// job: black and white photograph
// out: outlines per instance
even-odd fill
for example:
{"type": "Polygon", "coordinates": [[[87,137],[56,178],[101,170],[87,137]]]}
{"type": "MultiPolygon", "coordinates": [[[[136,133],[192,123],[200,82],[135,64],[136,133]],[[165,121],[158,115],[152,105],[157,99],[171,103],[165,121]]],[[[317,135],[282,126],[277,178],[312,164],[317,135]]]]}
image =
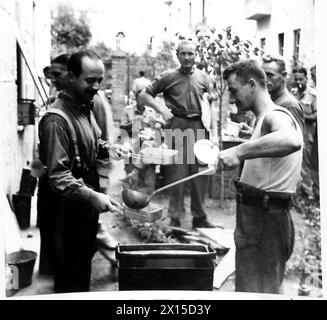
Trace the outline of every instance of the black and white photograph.
{"type": "MultiPolygon", "coordinates": [[[[78,299],[187,299],[234,300],[253,299],[320,300],[325,298],[324,235],[327,225],[322,216],[324,209],[323,152],[325,145],[323,133],[323,79],[317,47],[322,47],[317,24],[320,0],[41,0],[0,0],[0,185],[1,232],[4,243],[1,253],[1,294],[6,300],[25,299],[61,299],[66,296],[78,299]]],[[[210,305],[185,306],[183,313],[210,314],[210,305]]],[[[126,305],[116,310],[116,314],[133,315],[134,309],[126,305]]],[[[147,317],[154,312],[145,308],[143,316],[147,317]]]]}

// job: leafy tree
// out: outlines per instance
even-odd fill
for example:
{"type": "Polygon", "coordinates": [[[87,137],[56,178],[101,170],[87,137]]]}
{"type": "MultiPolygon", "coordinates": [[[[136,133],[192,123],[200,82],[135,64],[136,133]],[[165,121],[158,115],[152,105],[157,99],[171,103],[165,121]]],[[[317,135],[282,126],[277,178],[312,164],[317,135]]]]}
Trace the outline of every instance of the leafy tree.
{"type": "MultiPolygon", "coordinates": [[[[199,69],[202,69],[215,80],[216,85],[215,87],[218,95],[219,117],[219,134],[222,138],[222,113],[224,96],[226,92],[227,85],[223,78],[223,72],[225,68],[242,59],[258,57],[260,49],[256,47],[248,40],[241,40],[239,36],[233,33],[231,27],[228,27],[218,34],[214,28],[210,28],[207,33],[199,32],[196,33],[196,38],[198,42],[198,48],[197,50],[199,58],[197,65],[199,69]]],[[[222,140],[220,146],[222,149],[222,140]]]]}
{"type": "Polygon", "coordinates": [[[295,241],[299,242],[298,249],[288,262],[286,266],[286,273],[294,273],[298,275],[299,279],[299,286],[306,286],[313,287],[311,286],[321,287],[322,276],[321,253],[321,232],[320,215],[319,202],[303,198],[299,194],[295,199],[295,208],[301,215],[304,220],[306,225],[296,232],[296,237],[295,241]]]}
{"type": "Polygon", "coordinates": [[[154,80],[158,75],[167,70],[176,67],[177,65],[174,59],[174,54],[175,46],[173,42],[163,41],[161,47],[156,56],[151,55],[150,50],[152,48],[148,47],[143,54],[139,55],[135,53],[128,54],[129,72],[130,80],[129,78],[130,85],[135,78],[139,76],[139,71],[145,71],[146,75],[150,80],[154,80]]]}
{"type": "Polygon", "coordinates": [[[72,7],[68,6],[65,4],[59,4],[56,11],[52,13],[52,23],[51,27],[52,45],[52,54],[56,55],[63,52],[71,52],[76,50],[82,48],[86,47],[89,43],[92,37],[89,27],[87,23],[87,17],[86,12],[82,11],[78,17],[76,17],[72,7]]]}
{"type": "Polygon", "coordinates": [[[170,41],[163,41],[160,49],[156,56],[155,61],[155,65],[156,73],[159,74],[166,70],[171,69],[177,67],[177,64],[175,58],[175,46],[174,42],[170,41]]]}
{"type": "Polygon", "coordinates": [[[104,42],[99,42],[94,45],[88,47],[98,53],[102,60],[107,60],[111,58],[112,53],[112,49],[108,47],[107,46],[104,42]]]}

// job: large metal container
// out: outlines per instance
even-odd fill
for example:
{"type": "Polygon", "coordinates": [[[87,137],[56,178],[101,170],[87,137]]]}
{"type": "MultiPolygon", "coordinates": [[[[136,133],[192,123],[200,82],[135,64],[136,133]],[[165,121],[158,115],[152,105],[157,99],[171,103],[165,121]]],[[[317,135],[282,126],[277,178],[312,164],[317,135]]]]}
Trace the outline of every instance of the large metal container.
{"type": "Polygon", "coordinates": [[[213,288],[213,272],[215,267],[216,253],[214,249],[206,245],[176,244],[142,244],[138,245],[118,245],[116,249],[116,258],[118,262],[119,284],[119,290],[204,290],[211,291],[213,288]]]}

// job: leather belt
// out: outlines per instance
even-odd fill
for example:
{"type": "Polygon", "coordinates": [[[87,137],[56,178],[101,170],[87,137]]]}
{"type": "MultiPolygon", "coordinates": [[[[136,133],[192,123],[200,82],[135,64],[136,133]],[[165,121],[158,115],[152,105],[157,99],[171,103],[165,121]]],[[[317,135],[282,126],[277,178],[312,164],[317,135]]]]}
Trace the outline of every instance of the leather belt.
{"type": "Polygon", "coordinates": [[[265,208],[288,209],[291,207],[292,203],[292,199],[291,197],[287,199],[275,198],[271,198],[268,193],[261,197],[248,197],[239,193],[237,195],[237,201],[243,204],[251,206],[255,206],[265,208]]]}

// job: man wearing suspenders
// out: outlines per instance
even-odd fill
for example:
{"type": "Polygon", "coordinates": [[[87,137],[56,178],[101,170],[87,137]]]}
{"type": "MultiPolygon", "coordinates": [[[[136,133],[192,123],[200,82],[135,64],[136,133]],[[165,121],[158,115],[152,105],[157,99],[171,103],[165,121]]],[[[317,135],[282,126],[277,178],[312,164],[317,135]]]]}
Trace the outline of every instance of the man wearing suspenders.
{"type": "MultiPolygon", "coordinates": [[[[104,65],[100,58],[94,51],[84,50],[72,54],[68,63],[68,87],[60,93],[50,110],[57,110],[57,112],[48,112],[41,120],[39,126],[40,150],[40,159],[46,168],[46,174],[40,178],[39,187],[39,203],[42,214],[40,216],[40,231],[44,225],[53,229],[54,254],[55,258],[54,271],[54,286],[55,292],[89,291],[91,269],[91,260],[96,249],[96,238],[99,214],[108,211],[114,211],[118,203],[113,199],[99,191],[99,178],[96,168],[97,158],[107,158],[110,146],[101,142],[100,137],[101,132],[95,120],[92,110],[92,99],[99,89],[100,84],[104,76],[104,65]],[[68,123],[65,117],[69,118],[68,123]]],[[[109,153],[119,151],[116,144],[109,153]]],[[[120,152],[127,155],[127,150],[121,148],[120,152]]]]}

